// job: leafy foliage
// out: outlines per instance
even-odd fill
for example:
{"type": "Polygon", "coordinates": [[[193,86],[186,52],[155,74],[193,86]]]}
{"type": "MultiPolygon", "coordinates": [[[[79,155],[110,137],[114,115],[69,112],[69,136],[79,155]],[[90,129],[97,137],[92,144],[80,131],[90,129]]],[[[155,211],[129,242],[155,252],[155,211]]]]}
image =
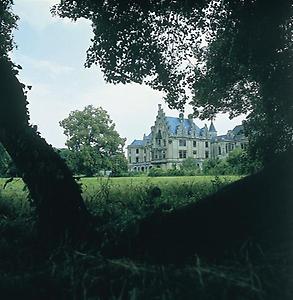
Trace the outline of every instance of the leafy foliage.
{"type": "Polygon", "coordinates": [[[187,158],[182,162],[181,169],[186,172],[188,173],[189,172],[193,173],[193,175],[199,174],[200,173],[200,169],[199,167],[196,159],[190,157],[188,158],[187,158]]]}
{"type": "Polygon", "coordinates": [[[74,19],[84,17],[92,21],[94,35],[92,46],[88,49],[86,65],[99,64],[104,72],[106,80],[114,83],[143,82],[166,93],[166,99],[170,107],[183,108],[188,99],[188,90],[193,94],[191,102],[194,108],[194,114],[202,118],[212,118],[217,112],[229,112],[231,117],[244,113],[249,113],[246,124],[246,130],[251,144],[251,153],[267,163],[276,153],[286,150],[292,143],[293,125],[293,108],[292,104],[293,92],[291,81],[293,71],[292,14],[292,1],[285,0],[277,1],[258,0],[236,1],[232,0],[218,1],[185,1],[181,0],[169,1],[150,0],[146,1],[134,0],[130,1],[114,0],[96,2],[92,0],[82,1],[65,0],[59,5],[53,7],[53,13],[74,19]]]}
{"type": "Polygon", "coordinates": [[[208,175],[224,175],[231,174],[243,175],[252,174],[261,169],[262,165],[259,161],[251,159],[246,151],[238,148],[231,151],[226,159],[209,159],[204,162],[203,167],[203,174],[208,175]]]}
{"type": "Polygon", "coordinates": [[[101,107],[95,108],[90,104],[81,111],[74,111],[70,113],[69,117],[60,122],[60,125],[64,128],[64,132],[67,137],[67,141],[66,144],[71,152],[64,152],[64,156],[69,163],[69,165],[76,174],[86,174],[87,176],[91,176],[97,173],[101,170],[113,170],[114,175],[127,169],[126,159],[124,158],[123,149],[125,139],[121,138],[115,129],[115,125],[105,110],[104,111],[101,107]]]}
{"type": "Polygon", "coordinates": [[[7,174],[7,173],[9,166],[10,159],[9,156],[2,145],[0,143],[0,175],[1,177],[5,177],[7,174]]]}
{"type": "Polygon", "coordinates": [[[13,3],[13,0],[2,0],[0,4],[0,57],[3,58],[3,57],[7,58],[8,56],[8,52],[12,50],[14,47],[12,31],[16,28],[16,23],[18,19],[18,17],[11,11],[11,7],[13,3]]]}
{"type": "Polygon", "coordinates": [[[19,176],[19,173],[16,167],[11,158],[1,143],[0,145],[0,176],[3,177],[9,177],[7,176],[14,177],[19,176]]]}

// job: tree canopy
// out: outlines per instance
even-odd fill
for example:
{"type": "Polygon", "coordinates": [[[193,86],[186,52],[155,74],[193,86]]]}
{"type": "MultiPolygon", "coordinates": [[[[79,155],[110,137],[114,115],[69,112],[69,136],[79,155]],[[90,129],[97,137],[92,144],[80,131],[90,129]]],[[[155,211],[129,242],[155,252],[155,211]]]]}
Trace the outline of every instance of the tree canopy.
{"type": "Polygon", "coordinates": [[[0,57],[6,57],[7,59],[8,53],[8,52],[12,50],[15,45],[14,46],[13,37],[13,29],[17,28],[16,24],[18,17],[12,12],[11,7],[14,1],[10,0],[2,0],[0,4],[0,57]]]}
{"type": "Polygon", "coordinates": [[[101,170],[112,170],[117,173],[120,164],[121,169],[128,165],[123,160],[124,156],[123,151],[123,147],[125,143],[125,139],[121,138],[115,129],[115,125],[105,110],[100,107],[95,108],[91,105],[85,107],[82,111],[73,111],[67,118],[60,122],[60,125],[64,128],[64,132],[67,137],[67,143],[68,149],[72,151],[73,157],[71,157],[72,167],[75,173],[90,175],[96,174],[101,170]]]}
{"type": "Polygon", "coordinates": [[[117,0],[101,1],[83,0],[79,1],[66,0],[52,8],[53,13],[76,20],[81,17],[91,20],[94,34],[92,44],[88,50],[86,65],[99,64],[107,81],[114,83],[143,82],[166,93],[166,99],[170,107],[182,109],[188,100],[193,106],[195,115],[204,118],[213,118],[217,112],[228,112],[232,118],[242,113],[247,113],[246,131],[249,135],[251,150],[266,162],[278,152],[285,150],[292,144],[293,125],[292,86],[293,65],[292,60],[292,0],[275,1],[257,0],[236,1],[232,0],[216,1],[155,0],[141,1],[135,0],[129,1],[117,0]]]}

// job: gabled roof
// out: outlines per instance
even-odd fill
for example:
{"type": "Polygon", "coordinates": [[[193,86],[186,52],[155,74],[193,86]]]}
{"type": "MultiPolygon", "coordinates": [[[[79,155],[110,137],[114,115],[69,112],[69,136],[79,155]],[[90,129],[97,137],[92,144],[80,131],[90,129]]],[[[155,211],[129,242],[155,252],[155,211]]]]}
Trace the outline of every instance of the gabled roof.
{"type": "MultiPolygon", "coordinates": [[[[176,134],[177,129],[181,122],[179,118],[173,117],[167,117],[169,116],[165,117],[169,130],[170,133],[172,134],[176,134]]],[[[192,121],[188,119],[183,119],[183,124],[185,128],[188,132],[191,131],[192,127],[192,121]]],[[[197,134],[198,133],[200,132],[200,128],[196,125],[194,123],[197,134]]]]}

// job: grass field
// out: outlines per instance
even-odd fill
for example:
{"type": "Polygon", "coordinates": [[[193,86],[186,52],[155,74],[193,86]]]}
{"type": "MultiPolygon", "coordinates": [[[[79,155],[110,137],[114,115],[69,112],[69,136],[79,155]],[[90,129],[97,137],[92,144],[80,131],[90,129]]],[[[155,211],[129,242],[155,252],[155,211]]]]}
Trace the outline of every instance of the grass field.
{"type": "MultiPolygon", "coordinates": [[[[192,202],[210,193],[214,192],[225,185],[240,178],[239,176],[183,176],[181,177],[127,177],[109,178],[101,177],[83,178],[78,181],[81,184],[85,201],[92,207],[97,203],[112,202],[116,203],[121,201],[126,203],[130,201],[139,205],[144,200],[149,199],[148,194],[155,186],[161,189],[161,195],[157,201],[165,203],[167,202],[174,207],[180,204],[192,202]]],[[[3,198],[8,198],[12,201],[16,201],[16,203],[23,203],[28,195],[28,191],[23,182],[20,178],[16,178],[11,182],[7,182],[7,178],[0,178],[0,196],[3,198]]]]}
{"type": "MultiPolygon", "coordinates": [[[[265,263],[255,265],[247,258],[245,262],[234,261],[219,265],[208,263],[196,256],[190,258],[189,262],[183,265],[157,265],[125,258],[111,259],[102,256],[101,249],[108,243],[115,243],[115,237],[125,230],[132,234],[132,225],[139,219],[157,210],[168,211],[197,200],[216,191],[226,184],[240,178],[235,176],[226,177],[200,176],[196,177],[166,177],[100,178],[85,178],[81,180],[84,198],[91,212],[104,220],[99,229],[103,234],[102,244],[89,247],[80,246],[74,248],[65,244],[61,245],[48,255],[38,250],[34,232],[35,215],[27,200],[27,191],[21,179],[12,180],[3,190],[6,179],[0,179],[0,299],[70,299],[83,300],[106,299],[128,299],[133,300],[172,299],[226,300],[265,299],[278,300],[277,292],[281,292],[289,271],[286,263],[280,267],[278,261],[269,264],[265,263]]],[[[291,297],[284,294],[283,300],[291,297]]]]}

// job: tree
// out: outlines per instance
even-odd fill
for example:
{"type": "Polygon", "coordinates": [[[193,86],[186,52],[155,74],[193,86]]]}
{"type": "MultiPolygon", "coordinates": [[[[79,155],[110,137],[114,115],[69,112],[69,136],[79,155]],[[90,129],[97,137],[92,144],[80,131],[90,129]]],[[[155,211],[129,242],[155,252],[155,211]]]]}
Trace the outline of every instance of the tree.
{"type": "Polygon", "coordinates": [[[101,170],[110,170],[114,169],[117,173],[117,160],[120,161],[123,156],[123,148],[125,143],[125,139],[121,138],[115,129],[115,125],[105,110],[100,107],[94,108],[91,104],[80,111],[74,111],[70,113],[69,117],[60,122],[60,126],[64,128],[64,132],[67,137],[67,141],[66,144],[73,153],[75,164],[75,172],[89,176],[96,174],[101,170]]]}
{"type": "Polygon", "coordinates": [[[218,158],[214,159],[209,159],[203,162],[203,173],[207,175],[222,175],[233,174],[229,165],[225,159],[220,159],[218,158]]]}
{"type": "Polygon", "coordinates": [[[242,175],[253,174],[260,170],[261,168],[261,164],[258,160],[253,159],[248,155],[247,151],[239,148],[237,148],[230,152],[226,160],[229,167],[230,173],[231,174],[242,175]]]}
{"type": "Polygon", "coordinates": [[[181,166],[180,169],[183,170],[186,175],[188,174],[193,175],[198,174],[200,173],[200,169],[199,167],[196,159],[190,157],[188,158],[187,158],[183,161],[181,166]]]}
{"type": "Polygon", "coordinates": [[[231,117],[249,112],[245,126],[250,142],[250,151],[266,163],[270,161],[276,153],[286,150],[292,144],[293,124],[293,107],[292,103],[293,91],[291,81],[293,71],[292,54],[292,1],[285,0],[277,1],[258,0],[236,1],[232,0],[218,1],[187,1],[183,0],[121,1],[116,0],[104,1],[80,1],[66,0],[52,8],[53,13],[75,20],[82,17],[92,20],[94,35],[93,42],[87,53],[86,65],[99,64],[105,75],[107,81],[115,83],[120,82],[125,83],[129,82],[146,83],[156,89],[164,91],[169,106],[182,109],[188,99],[187,90],[189,89],[193,95],[191,102],[194,108],[194,114],[202,118],[213,118],[217,112],[229,112],[231,117]]]}
{"type": "Polygon", "coordinates": [[[12,35],[12,29],[16,27],[16,23],[17,18],[11,11],[11,6],[13,2],[10,0],[5,0],[0,2],[0,37],[1,41],[0,46],[0,89],[1,93],[0,104],[0,141],[12,159],[20,174],[29,189],[38,217],[38,227],[40,234],[40,241],[49,244],[53,244],[66,236],[70,239],[79,239],[86,235],[88,222],[90,216],[84,204],[79,186],[74,180],[70,171],[64,162],[54,150],[40,135],[33,126],[29,125],[29,116],[27,108],[27,99],[24,85],[20,83],[16,76],[18,72],[17,68],[10,60],[7,53],[13,48],[12,35]]]}
{"type": "Polygon", "coordinates": [[[19,172],[16,167],[14,163],[9,155],[1,143],[0,146],[0,177],[19,177],[19,172]]]}
{"type": "MultiPolygon", "coordinates": [[[[229,112],[231,118],[242,113],[248,113],[245,129],[250,142],[250,152],[265,163],[264,171],[245,179],[199,203],[168,214],[154,215],[143,221],[134,247],[136,251],[161,253],[163,259],[173,252],[173,258],[186,250],[204,254],[210,251],[215,255],[220,245],[224,248],[239,239],[243,241],[253,235],[259,239],[273,228],[275,238],[290,227],[291,218],[285,211],[292,211],[292,205],[288,202],[292,177],[291,165],[293,125],[293,99],[292,76],[293,72],[292,9],[292,1],[254,0],[237,1],[233,0],[216,1],[212,0],[166,0],[132,1],[116,0],[101,1],[87,0],[82,1],[65,0],[52,9],[53,13],[75,20],[82,17],[92,21],[94,36],[87,54],[86,66],[99,64],[107,81],[114,83],[126,83],[130,82],[145,83],[154,88],[165,92],[165,98],[170,107],[182,109],[185,103],[190,100],[188,93],[192,93],[191,102],[194,108],[194,115],[203,118],[213,118],[217,112],[229,112]],[[277,163],[272,162],[278,157],[280,152],[285,152],[277,163]],[[262,190],[260,186],[269,183],[268,189],[262,190]],[[274,172],[282,174],[276,181],[274,172]],[[254,220],[247,224],[251,213],[254,220]],[[288,159],[291,166],[285,167],[288,159]],[[269,224],[272,219],[277,221],[273,224],[269,224]],[[277,200],[282,201],[283,207],[277,200]]],[[[266,238],[269,244],[270,233],[266,238]]]]}
{"type": "Polygon", "coordinates": [[[114,155],[113,155],[111,159],[111,172],[112,170],[111,176],[113,176],[114,177],[123,175],[128,169],[128,163],[124,153],[118,153],[114,155]]]}
{"type": "MultiPolygon", "coordinates": [[[[60,5],[53,8],[53,12],[75,19],[82,17],[92,20],[94,33],[93,43],[88,52],[87,65],[98,63],[110,83],[144,82],[155,88],[166,92],[166,99],[171,107],[183,108],[184,103],[188,102],[187,87],[193,94],[192,102],[196,114],[203,118],[212,117],[219,111],[230,112],[231,117],[247,111],[251,112],[245,127],[252,133],[250,137],[251,145],[261,145],[254,148],[266,162],[278,152],[288,149],[292,143],[292,125],[293,121],[292,94],[292,5],[290,0],[272,1],[258,0],[236,1],[232,0],[216,1],[157,0],[141,1],[110,0],[106,1],[82,0],[78,1],[63,0],[60,5]],[[204,35],[207,46],[200,40],[204,35]]],[[[29,124],[29,118],[24,87],[16,78],[16,69],[8,59],[7,51],[13,46],[11,31],[15,24],[16,17],[10,11],[12,0],[5,0],[0,3],[1,25],[1,49],[0,70],[1,74],[0,87],[1,93],[0,106],[0,141],[14,161],[28,187],[36,205],[43,231],[51,239],[69,232],[73,235],[84,232],[85,224],[88,214],[80,195],[80,191],[65,163],[29,124]]]]}
{"type": "Polygon", "coordinates": [[[0,143],[0,176],[2,177],[6,177],[8,172],[10,160],[9,156],[3,146],[0,143]]]}
{"type": "Polygon", "coordinates": [[[253,159],[248,155],[247,151],[239,148],[237,148],[230,152],[229,151],[228,157],[223,159],[215,158],[217,159],[209,159],[203,162],[203,173],[209,175],[246,175],[255,173],[261,169],[261,164],[258,160],[253,159]]]}
{"type": "Polygon", "coordinates": [[[13,14],[11,10],[11,6],[13,2],[12,0],[3,0],[0,4],[0,17],[1,15],[0,24],[0,57],[3,58],[8,58],[8,52],[12,50],[14,48],[13,37],[12,33],[13,29],[17,28],[16,21],[17,23],[18,17],[14,14],[13,14]]]}

